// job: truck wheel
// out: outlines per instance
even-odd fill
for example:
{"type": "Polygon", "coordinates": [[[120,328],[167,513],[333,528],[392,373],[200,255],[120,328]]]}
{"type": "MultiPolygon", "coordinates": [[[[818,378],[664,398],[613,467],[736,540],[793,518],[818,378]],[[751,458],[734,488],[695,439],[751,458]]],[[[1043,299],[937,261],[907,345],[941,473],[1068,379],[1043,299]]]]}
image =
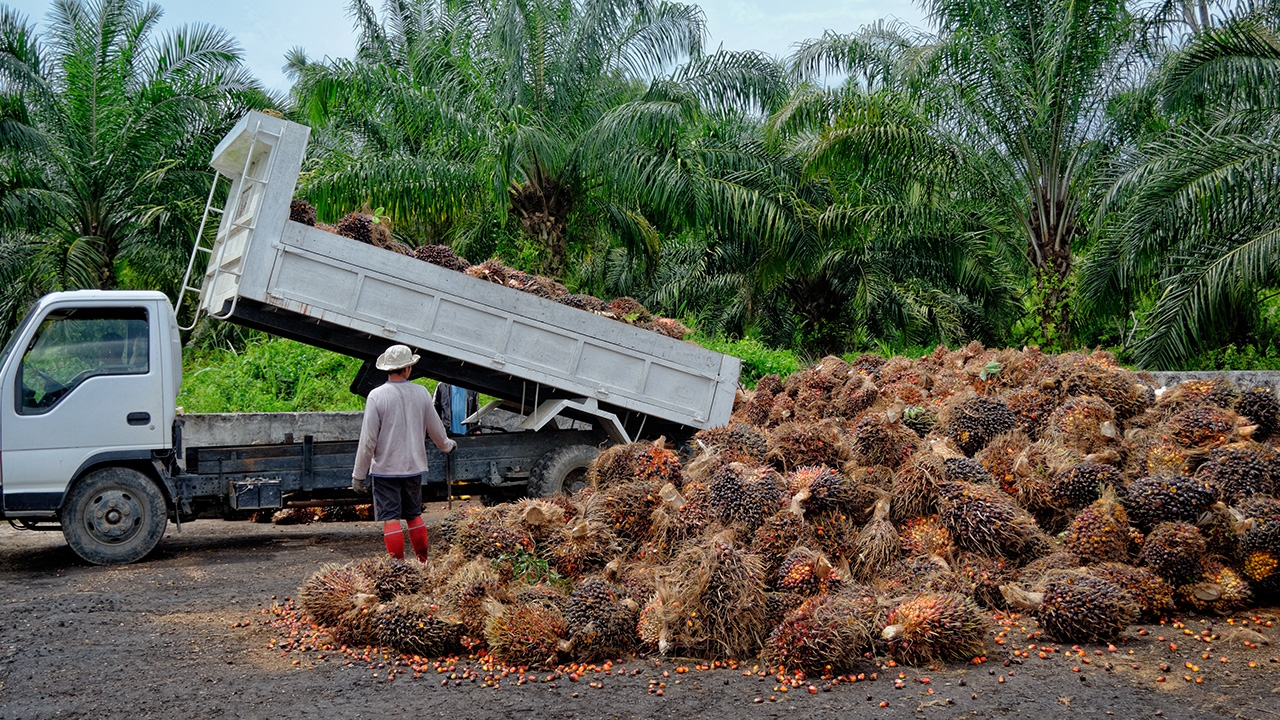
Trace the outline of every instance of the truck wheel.
{"type": "Polygon", "coordinates": [[[84,560],[97,565],[127,564],[140,559],[153,550],[162,538],[167,525],[167,509],[163,493],[149,477],[133,469],[121,467],[107,467],[85,474],[74,486],[67,500],[62,517],[63,534],[71,548],[84,560]]]}
{"type": "Polygon", "coordinates": [[[531,497],[549,497],[559,494],[571,494],[586,487],[586,470],[600,453],[599,448],[589,445],[570,445],[557,448],[546,453],[537,461],[531,470],[527,493],[531,497]]]}

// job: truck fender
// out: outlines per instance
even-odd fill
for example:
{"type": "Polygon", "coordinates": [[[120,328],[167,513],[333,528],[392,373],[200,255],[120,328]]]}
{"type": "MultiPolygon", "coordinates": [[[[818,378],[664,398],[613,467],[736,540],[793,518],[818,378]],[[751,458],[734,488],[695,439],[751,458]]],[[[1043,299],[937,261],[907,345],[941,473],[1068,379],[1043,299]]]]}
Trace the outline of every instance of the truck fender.
{"type": "MultiPolygon", "coordinates": [[[[129,467],[144,473],[159,487],[164,495],[171,512],[176,508],[177,491],[169,475],[155,459],[151,451],[142,450],[132,451],[109,451],[96,454],[87,459],[77,470],[67,487],[67,491],[85,474],[101,467],[113,465],[129,467]]],[[[56,507],[60,510],[65,502],[67,492],[65,490],[56,507]]]]}

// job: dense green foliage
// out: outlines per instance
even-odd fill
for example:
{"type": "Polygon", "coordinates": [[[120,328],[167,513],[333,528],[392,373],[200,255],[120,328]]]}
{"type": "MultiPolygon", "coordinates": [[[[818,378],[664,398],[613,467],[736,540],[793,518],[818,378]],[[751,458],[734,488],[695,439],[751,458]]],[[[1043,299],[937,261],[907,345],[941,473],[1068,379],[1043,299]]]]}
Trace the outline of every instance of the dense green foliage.
{"type": "MultiPolygon", "coordinates": [[[[399,242],[447,244],[475,262],[492,256],[602,297],[628,295],[699,328],[699,342],[743,357],[746,382],[818,356],[968,343],[1114,348],[1127,363],[1154,368],[1278,365],[1280,327],[1272,318],[1280,264],[1280,0],[923,0],[927,29],[886,21],[805,40],[781,63],[760,53],[708,51],[704,15],[696,5],[655,0],[393,0],[379,10],[365,0],[349,0],[358,45],[354,57],[317,60],[295,47],[285,57],[293,86],[287,98],[272,99],[244,71],[236,43],[221,30],[194,24],[155,38],[159,8],[136,0],[55,0],[41,34],[30,21],[0,6],[0,319],[7,327],[39,292],[76,287],[150,287],[174,291],[211,176],[203,164],[220,133],[246,108],[276,105],[314,132],[299,191],[328,223],[360,207],[384,207],[399,242]]],[[[266,356],[325,367],[347,380],[345,361],[213,330],[198,346],[231,348],[193,356],[253,400],[207,386],[193,368],[184,396],[192,407],[329,407],[333,397],[306,372],[266,373],[266,356]]]]}

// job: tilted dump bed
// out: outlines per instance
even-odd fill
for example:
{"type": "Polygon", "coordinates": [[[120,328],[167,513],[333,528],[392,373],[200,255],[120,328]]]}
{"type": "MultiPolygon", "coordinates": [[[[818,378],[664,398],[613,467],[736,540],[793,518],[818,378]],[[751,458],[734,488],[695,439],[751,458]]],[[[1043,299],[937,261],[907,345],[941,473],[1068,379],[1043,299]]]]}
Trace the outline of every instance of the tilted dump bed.
{"type": "Polygon", "coordinates": [[[539,417],[560,413],[601,423],[619,440],[721,426],[729,420],[739,376],[740,360],[678,340],[289,220],[289,209],[309,135],[308,127],[252,111],[218,144],[211,165],[232,183],[221,220],[200,291],[200,310],[205,313],[363,359],[374,357],[392,343],[404,343],[424,354],[423,374],[500,397],[532,414],[530,427],[539,426],[539,417]]]}

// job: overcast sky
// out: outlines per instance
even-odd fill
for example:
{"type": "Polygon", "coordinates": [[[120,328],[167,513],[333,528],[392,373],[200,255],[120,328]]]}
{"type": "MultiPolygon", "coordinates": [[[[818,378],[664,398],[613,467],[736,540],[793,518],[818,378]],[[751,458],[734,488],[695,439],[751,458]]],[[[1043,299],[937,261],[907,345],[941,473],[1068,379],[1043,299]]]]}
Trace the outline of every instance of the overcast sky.
{"type": "MultiPolygon", "coordinates": [[[[192,22],[212,23],[230,31],[242,44],[250,67],[267,85],[284,91],[289,86],[281,71],[285,51],[294,46],[302,46],[311,57],[349,57],[353,47],[351,24],[345,13],[345,0],[157,0],[165,10],[164,28],[192,22]]],[[[786,56],[794,43],[821,35],[825,28],[847,33],[883,17],[893,16],[915,25],[923,24],[922,14],[912,0],[705,0],[697,3],[705,12],[712,48],[721,45],[730,50],[760,50],[776,56],[786,56]]],[[[10,0],[7,4],[34,19],[43,20],[49,4],[46,0],[10,0]]]]}

